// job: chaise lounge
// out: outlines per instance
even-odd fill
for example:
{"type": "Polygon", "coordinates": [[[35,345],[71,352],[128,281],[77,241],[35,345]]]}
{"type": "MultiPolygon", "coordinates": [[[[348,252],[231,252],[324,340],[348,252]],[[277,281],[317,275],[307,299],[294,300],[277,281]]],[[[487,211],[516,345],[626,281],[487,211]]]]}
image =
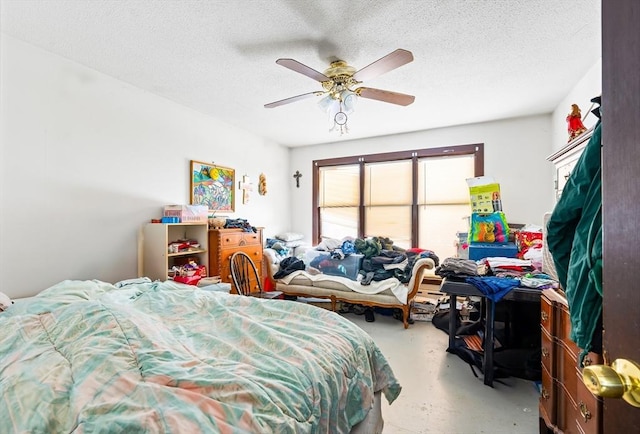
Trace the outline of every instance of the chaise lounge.
{"type": "Polygon", "coordinates": [[[397,308],[402,309],[402,319],[405,330],[409,325],[409,319],[411,306],[426,272],[435,268],[435,262],[430,258],[419,258],[413,266],[410,280],[406,286],[395,278],[385,279],[365,286],[358,282],[345,277],[322,274],[311,274],[303,270],[295,271],[280,279],[273,279],[279,268],[277,256],[271,249],[264,249],[264,256],[266,264],[267,276],[271,283],[273,288],[289,296],[310,297],[330,299],[331,303],[331,308],[334,312],[338,301],[372,307],[397,308]]]}

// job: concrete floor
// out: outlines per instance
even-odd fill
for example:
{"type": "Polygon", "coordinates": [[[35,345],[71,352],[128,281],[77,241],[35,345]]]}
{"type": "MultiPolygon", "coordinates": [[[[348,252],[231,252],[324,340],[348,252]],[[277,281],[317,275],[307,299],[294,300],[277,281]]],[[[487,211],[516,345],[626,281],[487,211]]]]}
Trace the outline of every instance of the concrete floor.
{"type": "Polygon", "coordinates": [[[391,365],[403,389],[397,400],[390,406],[383,397],[382,412],[385,422],[383,434],[441,433],[446,434],[472,434],[481,433],[502,434],[539,433],[538,416],[538,392],[533,382],[514,378],[501,379],[505,384],[494,382],[494,388],[484,385],[481,378],[476,378],[467,364],[455,355],[447,353],[448,336],[429,322],[416,322],[405,330],[400,321],[379,314],[375,314],[375,322],[367,323],[363,316],[350,313],[343,316],[358,325],[373,337],[391,365]]]}

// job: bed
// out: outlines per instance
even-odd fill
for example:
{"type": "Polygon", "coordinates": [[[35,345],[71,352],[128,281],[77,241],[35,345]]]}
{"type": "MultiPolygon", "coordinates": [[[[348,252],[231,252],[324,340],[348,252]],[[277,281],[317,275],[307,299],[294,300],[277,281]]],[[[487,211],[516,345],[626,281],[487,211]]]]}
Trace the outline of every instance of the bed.
{"type": "Polygon", "coordinates": [[[381,432],[380,397],[382,393],[391,404],[402,390],[384,356],[367,333],[338,314],[306,304],[283,300],[268,300],[208,291],[172,282],[147,282],[119,286],[95,280],[91,281],[64,281],[0,313],[0,432],[90,432],[287,433],[381,432]]]}

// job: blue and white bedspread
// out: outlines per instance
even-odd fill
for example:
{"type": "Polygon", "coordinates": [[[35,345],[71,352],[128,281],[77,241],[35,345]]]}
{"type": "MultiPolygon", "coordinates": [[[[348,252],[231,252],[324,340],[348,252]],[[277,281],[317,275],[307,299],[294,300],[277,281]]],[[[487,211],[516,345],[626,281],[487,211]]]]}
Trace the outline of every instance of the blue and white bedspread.
{"type": "Polygon", "coordinates": [[[281,300],[267,300],[205,291],[170,282],[142,284],[121,288],[99,281],[64,281],[0,314],[0,432],[62,433],[76,432],[177,433],[345,433],[364,418],[372,405],[374,392],[383,391],[388,401],[393,403],[401,389],[387,361],[371,338],[357,326],[332,312],[300,303],[281,300]]]}

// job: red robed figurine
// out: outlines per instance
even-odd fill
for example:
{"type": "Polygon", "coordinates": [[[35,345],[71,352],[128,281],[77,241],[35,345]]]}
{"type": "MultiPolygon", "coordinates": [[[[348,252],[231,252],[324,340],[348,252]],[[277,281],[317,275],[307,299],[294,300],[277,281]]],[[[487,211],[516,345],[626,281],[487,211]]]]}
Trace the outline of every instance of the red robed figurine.
{"type": "Polygon", "coordinates": [[[582,122],[581,117],[581,113],[580,108],[575,104],[571,104],[572,109],[566,119],[568,126],[569,142],[587,130],[582,122]]]}

